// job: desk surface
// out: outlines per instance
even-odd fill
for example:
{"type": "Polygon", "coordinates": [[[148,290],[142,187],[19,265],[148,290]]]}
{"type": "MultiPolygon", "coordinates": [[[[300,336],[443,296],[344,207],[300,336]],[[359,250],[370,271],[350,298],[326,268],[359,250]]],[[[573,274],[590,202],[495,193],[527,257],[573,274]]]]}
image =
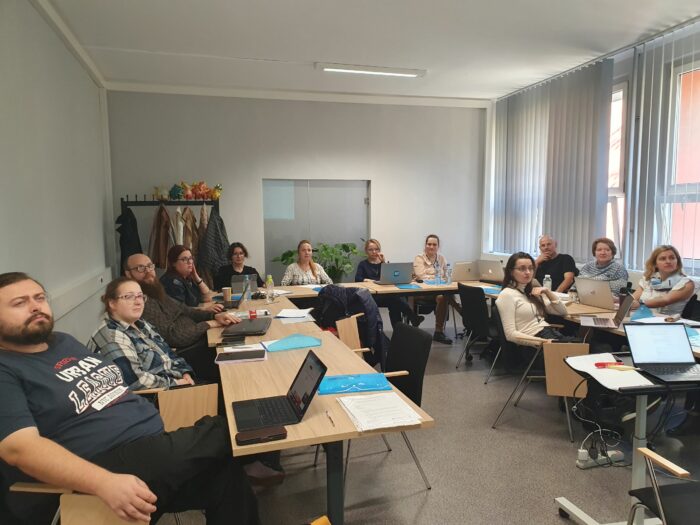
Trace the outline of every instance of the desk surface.
{"type": "MultiPolygon", "coordinates": [[[[394,389],[423,419],[419,426],[399,427],[377,431],[360,433],[337,401],[337,395],[316,395],[301,424],[287,426],[288,437],[284,440],[243,446],[237,445],[233,439],[233,456],[239,456],[356,438],[361,436],[417,428],[426,428],[434,425],[434,420],[419,407],[415,405],[398,391],[394,389]]],[[[231,437],[237,432],[231,406],[233,401],[286,394],[308,350],[304,349],[270,353],[266,361],[227,364],[220,366],[224,396],[231,437]]],[[[313,335],[322,339],[322,345],[312,349],[328,368],[327,375],[376,372],[362,358],[348,348],[335,336],[327,331],[313,335]]]]}

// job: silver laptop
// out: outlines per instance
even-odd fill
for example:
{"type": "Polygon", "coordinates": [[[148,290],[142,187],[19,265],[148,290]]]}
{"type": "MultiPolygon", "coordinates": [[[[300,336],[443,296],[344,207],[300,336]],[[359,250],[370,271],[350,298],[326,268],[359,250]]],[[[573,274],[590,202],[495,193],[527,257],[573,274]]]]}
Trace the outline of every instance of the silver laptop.
{"type": "Polygon", "coordinates": [[[413,263],[382,263],[380,271],[380,279],[374,282],[377,284],[386,285],[406,284],[412,282],[413,270],[413,263]]]}
{"type": "Polygon", "coordinates": [[[231,279],[231,283],[232,293],[237,295],[241,293],[244,286],[244,282],[247,276],[249,279],[249,289],[251,293],[255,293],[258,291],[257,274],[251,275],[232,275],[231,279]]]}
{"type": "Polygon", "coordinates": [[[578,294],[580,303],[588,306],[592,306],[609,310],[615,310],[615,304],[611,290],[607,281],[589,279],[576,277],[575,280],[576,289],[578,294]]]}
{"type": "Polygon", "coordinates": [[[504,275],[503,266],[500,261],[488,260],[481,260],[478,262],[479,274],[479,280],[490,283],[499,284],[503,283],[504,275]]]}
{"type": "Polygon", "coordinates": [[[695,364],[692,348],[684,325],[679,323],[660,323],[658,324],[625,324],[624,328],[628,339],[634,365],[648,374],[666,382],[700,382],[700,365],[695,364]]]}
{"type": "Polygon", "coordinates": [[[453,269],[452,278],[453,282],[468,281],[479,281],[478,262],[470,261],[465,262],[456,262],[453,269]]]}
{"type": "Polygon", "coordinates": [[[606,318],[587,315],[580,315],[580,325],[587,327],[612,328],[618,328],[628,313],[634,300],[633,295],[628,294],[621,303],[614,318],[606,318]]]}

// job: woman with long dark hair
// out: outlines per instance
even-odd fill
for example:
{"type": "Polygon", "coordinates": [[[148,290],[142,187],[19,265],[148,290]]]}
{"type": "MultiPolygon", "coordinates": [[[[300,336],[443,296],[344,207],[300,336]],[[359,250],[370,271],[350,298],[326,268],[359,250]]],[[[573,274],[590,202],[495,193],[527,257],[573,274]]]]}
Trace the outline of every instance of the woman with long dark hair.
{"type": "Polygon", "coordinates": [[[183,245],[173,245],[167,253],[168,267],[166,272],[160,279],[167,294],[174,299],[191,307],[196,307],[217,313],[223,310],[223,305],[211,302],[211,290],[198,274],[191,251],[183,245]],[[208,305],[198,306],[205,301],[208,305]]]}
{"type": "Polygon", "coordinates": [[[497,299],[496,303],[506,337],[510,341],[520,344],[537,343],[551,341],[572,342],[580,339],[570,336],[566,336],[551,326],[545,319],[546,314],[566,316],[567,312],[566,306],[561,301],[554,292],[541,286],[534,278],[535,270],[535,261],[529,253],[519,252],[510,256],[505,268],[502,289],[497,299]]]}

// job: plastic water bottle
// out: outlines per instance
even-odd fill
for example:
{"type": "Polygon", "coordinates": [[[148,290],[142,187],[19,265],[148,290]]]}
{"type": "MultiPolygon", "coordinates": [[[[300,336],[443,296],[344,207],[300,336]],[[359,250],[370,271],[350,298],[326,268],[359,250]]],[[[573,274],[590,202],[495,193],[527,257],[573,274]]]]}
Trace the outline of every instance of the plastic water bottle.
{"type": "Polygon", "coordinates": [[[435,275],[435,279],[434,280],[436,285],[441,285],[440,266],[438,261],[437,258],[434,264],[435,275]]]}
{"type": "Polygon", "coordinates": [[[266,278],[265,286],[266,292],[266,303],[269,304],[273,303],[274,299],[274,283],[272,275],[268,274],[266,278]]]}
{"type": "Polygon", "coordinates": [[[574,283],[569,290],[569,295],[571,302],[577,304],[580,302],[579,298],[575,284],[574,283]]]}
{"type": "Polygon", "coordinates": [[[250,276],[248,275],[244,275],[243,285],[246,292],[245,296],[241,299],[245,301],[250,301],[252,298],[252,293],[250,287],[251,286],[250,281],[250,276]]]}
{"type": "Polygon", "coordinates": [[[547,289],[552,290],[552,279],[550,275],[548,274],[546,274],[543,280],[543,284],[542,282],[543,287],[547,289]]]}
{"type": "Polygon", "coordinates": [[[446,274],[445,276],[446,280],[446,284],[448,284],[448,285],[452,283],[452,271],[453,271],[450,264],[448,262],[446,265],[446,274]]]}

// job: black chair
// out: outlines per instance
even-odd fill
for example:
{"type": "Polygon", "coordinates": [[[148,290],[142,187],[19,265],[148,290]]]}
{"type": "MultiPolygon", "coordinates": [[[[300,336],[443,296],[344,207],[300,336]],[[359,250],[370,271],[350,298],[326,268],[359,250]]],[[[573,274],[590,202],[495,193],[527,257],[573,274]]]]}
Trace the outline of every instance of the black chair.
{"type": "MultiPolygon", "coordinates": [[[[462,358],[466,356],[467,364],[474,359],[469,350],[481,339],[486,339],[487,342],[498,338],[498,330],[489,316],[486,298],[484,290],[480,287],[468,286],[458,283],[458,290],[462,307],[462,316],[464,328],[467,335],[464,348],[460,355],[455,368],[459,368],[462,358]]],[[[487,383],[500,352],[500,347],[495,359],[485,381],[487,383]]]]}
{"type": "Polygon", "coordinates": [[[627,525],[633,525],[638,509],[645,508],[660,519],[663,525],[685,525],[698,522],[697,515],[697,502],[700,495],[700,485],[694,481],[662,485],[658,485],[655,467],[668,471],[675,477],[689,479],[690,473],[674,464],[647,448],[638,448],[637,451],[643,455],[652,486],[630,490],[628,494],[640,501],[632,505],[628,518],[627,525]]]}
{"type": "Polygon", "coordinates": [[[698,321],[700,316],[695,312],[697,301],[697,294],[694,294],[688,301],[683,310],[680,316],[685,319],[689,319],[698,321]]]}
{"type": "MultiPolygon", "coordinates": [[[[435,298],[429,299],[414,299],[414,310],[417,315],[427,316],[435,311],[437,304],[435,298]]],[[[454,310],[454,306],[450,304],[447,313],[446,323],[452,315],[453,325],[455,332],[455,337],[458,338],[463,337],[463,334],[457,331],[456,321],[456,317],[453,312],[450,316],[450,310],[454,310]]]]}
{"type": "MultiPolygon", "coordinates": [[[[408,375],[388,378],[390,382],[407,397],[417,405],[421,406],[424,375],[432,343],[432,338],[430,334],[422,330],[403,323],[397,323],[394,329],[386,360],[386,372],[407,371],[408,375]]],[[[405,431],[400,432],[413,459],[422,477],[427,489],[432,488],[405,431]]],[[[350,447],[350,441],[348,441],[348,449],[346,458],[345,473],[346,479],[350,447]]]]}

